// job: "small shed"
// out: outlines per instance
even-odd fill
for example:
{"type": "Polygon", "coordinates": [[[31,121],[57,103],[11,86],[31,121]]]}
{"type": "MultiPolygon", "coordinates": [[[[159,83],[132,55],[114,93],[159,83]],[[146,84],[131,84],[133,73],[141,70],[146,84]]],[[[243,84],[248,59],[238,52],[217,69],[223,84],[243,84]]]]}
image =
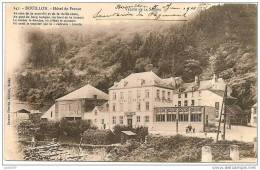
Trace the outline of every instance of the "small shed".
{"type": "Polygon", "coordinates": [[[29,120],[30,111],[26,109],[22,108],[24,109],[20,109],[14,112],[14,120],[17,122],[15,123],[20,123],[22,121],[29,120]]]}
{"type": "Polygon", "coordinates": [[[136,133],[135,133],[131,131],[121,131],[121,144],[125,143],[126,141],[130,139],[134,139],[136,137],[136,133]]]}

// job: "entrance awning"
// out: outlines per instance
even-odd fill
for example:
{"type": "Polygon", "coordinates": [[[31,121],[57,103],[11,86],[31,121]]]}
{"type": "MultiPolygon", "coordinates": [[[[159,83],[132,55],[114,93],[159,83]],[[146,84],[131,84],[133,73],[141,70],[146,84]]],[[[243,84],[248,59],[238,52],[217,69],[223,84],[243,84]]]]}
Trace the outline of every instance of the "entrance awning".
{"type": "Polygon", "coordinates": [[[125,116],[131,116],[135,115],[135,112],[125,112],[125,114],[124,112],[125,116]]]}

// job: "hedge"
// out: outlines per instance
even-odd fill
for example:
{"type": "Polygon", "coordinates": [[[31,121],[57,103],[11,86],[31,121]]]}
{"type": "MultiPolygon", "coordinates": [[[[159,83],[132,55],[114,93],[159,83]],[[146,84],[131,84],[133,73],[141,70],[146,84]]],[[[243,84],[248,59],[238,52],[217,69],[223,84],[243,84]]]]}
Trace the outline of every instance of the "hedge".
{"type": "Polygon", "coordinates": [[[82,139],[82,143],[85,144],[104,145],[112,144],[114,141],[114,134],[109,130],[97,130],[89,129],[87,130],[83,133],[82,139]]]}

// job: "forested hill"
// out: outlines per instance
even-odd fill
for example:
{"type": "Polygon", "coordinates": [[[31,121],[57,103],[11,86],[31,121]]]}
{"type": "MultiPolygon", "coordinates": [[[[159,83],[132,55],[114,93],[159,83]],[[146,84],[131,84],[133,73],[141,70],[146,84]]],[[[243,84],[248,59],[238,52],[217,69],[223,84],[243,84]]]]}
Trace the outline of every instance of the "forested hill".
{"type": "Polygon", "coordinates": [[[151,69],[161,77],[180,76],[187,82],[193,81],[195,75],[200,74],[201,79],[206,79],[210,78],[214,72],[225,79],[233,88],[233,96],[239,98],[238,103],[244,110],[248,110],[256,101],[256,40],[257,31],[256,27],[257,9],[255,5],[247,5],[230,4],[221,6],[214,6],[203,12],[188,22],[184,22],[180,25],[161,24],[155,21],[151,24],[145,23],[146,27],[140,27],[137,29],[133,26],[125,24],[123,25],[106,26],[107,28],[100,29],[72,30],[59,30],[45,31],[35,30],[28,32],[27,40],[30,45],[29,53],[22,67],[18,70],[16,75],[17,85],[17,98],[23,101],[28,101],[32,103],[39,103],[38,108],[44,109],[53,104],[55,99],[64,95],[71,91],[84,85],[90,83],[100,89],[107,91],[112,85],[114,81],[117,81],[134,72],[140,72],[151,69]]]}

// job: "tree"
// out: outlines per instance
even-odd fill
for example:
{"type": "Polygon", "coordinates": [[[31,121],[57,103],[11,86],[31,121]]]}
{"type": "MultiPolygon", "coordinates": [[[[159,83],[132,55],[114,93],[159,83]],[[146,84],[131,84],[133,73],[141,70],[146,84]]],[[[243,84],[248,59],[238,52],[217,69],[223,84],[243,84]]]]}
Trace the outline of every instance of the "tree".
{"type": "Polygon", "coordinates": [[[184,78],[183,76],[184,80],[191,81],[193,80],[196,75],[200,75],[202,73],[202,69],[200,65],[200,62],[196,60],[192,59],[191,60],[187,60],[184,67],[185,67],[184,78]]]}

